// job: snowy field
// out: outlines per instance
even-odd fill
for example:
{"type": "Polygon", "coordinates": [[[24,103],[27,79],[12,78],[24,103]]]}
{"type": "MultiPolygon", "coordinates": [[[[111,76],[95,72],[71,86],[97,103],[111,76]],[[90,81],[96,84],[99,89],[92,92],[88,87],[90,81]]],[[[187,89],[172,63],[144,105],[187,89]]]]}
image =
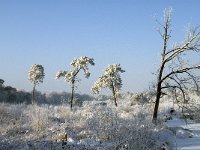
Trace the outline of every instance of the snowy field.
{"type": "Polygon", "coordinates": [[[142,104],[134,104],[130,97],[125,100],[120,99],[118,107],[115,107],[111,100],[103,101],[92,101],[84,102],[82,107],[75,106],[71,112],[69,106],[63,105],[58,106],[46,105],[36,106],[20,104],[15,105],[0,103],[0,149],[4,150],[9,149],[17,150],[22,149],[26,150],[33,149],[45,150],[52,149],[65,149],[80,150],[84,149],[93,150],[95,149],[110,150],[114,149],[119,150],[123,150],[127,149],[132,150],[157,150],[161,149],[166,150],[195,150],[200,149],[200,124],[195,120],[183,119],[181,111],[176,106],[175,113],[171,114],[169,112],[173,105],[172,102],[168,101],[161,103],[160,107],[159,122],[157,126],[153,125],[151,119],[152,119],[153,105],[152,103],[142,104]]]}
{"type": "Polygon", "coordinates": [[[167,121],[166,125],[171,129],[174,129],[175,136],[176,148],[173,149],[182,150],[200,150],[200,123],[197,123],[193,121],[189,121],[189,122],[179,119],[175,118],[177,119],[174,119],[167,121]]]}

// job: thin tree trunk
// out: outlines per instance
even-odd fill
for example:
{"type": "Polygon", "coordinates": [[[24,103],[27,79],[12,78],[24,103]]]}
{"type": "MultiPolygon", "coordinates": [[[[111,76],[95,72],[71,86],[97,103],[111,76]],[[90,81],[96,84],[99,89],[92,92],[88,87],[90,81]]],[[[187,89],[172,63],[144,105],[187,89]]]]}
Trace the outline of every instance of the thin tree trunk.
{"type": "Polygon", "coordinates": [[[161,84],[158,84],[157,87],[157,91],[155,104],[153,116],[153,123],[157,124],[157,117],[159,105],[159,103],[161,95],[161,84]]]}
{"type": "Polygon", "coordinates": [[[117,108],[117,100],[115,88],[113,82],[112,85],[112,91],[115,105],[117,108]]]}
{"type": "Polygon", "coordinates": [[[73,80],[72,85],[71,98],[70,105],[71,111],[73,106],[74,93],[74,82],[73,80]]]}
{"type": "Polygon", "coordinates": [[[35,103],[35,90],[36,84],[34,82],[32,93],[32,105],[36,104],[35,103]]]}
{"type": "Polygon", "coordinates": [[[159,105],[161,95],[162,91],[162,77],[165,66],[166,61],[165,61],[167,46],[167,42],[169,37],[168,33],[169,25],[169,20],[168,20],[165,25],[164,30],[164,34],[163,49],[161,61],[161,64],[158,76],[157,85],[156,98],[154,110],[153,115],[153,123],[157,124],[155,123],[157,123],[157,117],[159,105]]]}
{"type": "Polygon", "coordinates": [[[161,81],[164,68],[164,66],[165,64],[163,60],[162,62],[159,73],[158,79],[157,83],[158,82],[157,84],[156,97],[155,105],[153,115],[153,123],[155,123],[156,125],[157,120],[157,116],[158,112],[159,104],[162,91],[161,92],[162,88],[161,90],[162,86],[162,79],[161,81]]]}
{"type": "MultiPolygon", "coordinates": [[[[158,78],[157,84],[156,97],[155,105],[153,115],[153,123],[155,123],[156,125],[157,121],[157,117],[159,105],[160,99],[162,92],[162,81],[163,83],[162,79],[162,75],[164,70],[165,64],[164,60],[165,58],[165,49],[163,52],[162,62],[159,73],[158,78]]],[[[166,47],[167,46],[164,46],[164,50],[166,47]]]]}

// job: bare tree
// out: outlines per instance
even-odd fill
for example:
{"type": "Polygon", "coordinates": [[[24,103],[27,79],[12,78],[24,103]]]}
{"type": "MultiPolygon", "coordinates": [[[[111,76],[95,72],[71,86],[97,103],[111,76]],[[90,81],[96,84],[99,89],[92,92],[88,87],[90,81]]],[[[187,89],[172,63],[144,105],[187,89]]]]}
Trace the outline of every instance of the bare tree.
{"type": "Polygon", "coordinates": [[[111,64],[113,65],[109,65],[106,69],[103,75],[99,77],[99,78],[95,83],[92,88],[92,90],[94,94],[98,94],[99,92],[102,88],[106,88],[106,87],[110,89],[112,92],[115,105],[116,107],[117,105],[117,99],[119,92],[120,88],[121,90],[122,85],[122,81],[119,73],[121,73],[126,72],[121,68],[120,64],[111,64]]]}
{"type": "Polygon", "coordinates": [[[73,102],[74,96],[74,92],[75,84],[78,80],[77,77],[78,73],[82,70],[84,71],[84,74],[86,78],[89,78],[90,76],[88,65],[90,64],[91,65],[95,65],[94,61],[95,60],[86,56],[82,57],[78,58],[80,59],[75,59],[71,62],[72,70],[70,71],[59,71],[56,75],[56,79],[58,79],[62,77],[64,77],[65,81],[70,83],[71,85],[71,102],[70,100],[71,106],[71,111],[72,109],[73,102]]]}
{"type": "Polygon", "coordinates": [[[181,43],[177,44],[176,44],[171,48],[169,48],[169,40],[171,36],[171,32],[170,28],[171,24],[171,19],[172,9],[166,9],[164,12],[164,22],[162,23],[158,22],[162,29],[158,30],[162,38],[163,42],[163,47],[161,57],[161,63],[158,72],[157,77],[156,94],[156,98],[154,110],[153,115],[153,122],[156,123],[157,119],[159,104],[161,97],[167,94],[167,90],[173,90],[176,94],[176,92],[180,92],[184,100],[185,103],[186,101],[186,90],[189,88],[195,87],[197,91],[198,89],[199,78],[195,73],[196,70],[200,69],[200,65],[190,64],[189,65],[189,61],[185,61],[186,57],[189,52],[199,52],[200,48],[200,33],[198,29],[199,28],[194,28],[190,27],[187,32],[185,39],[181,43]]]}
{"type": "Polygon", "coordinates": [[[42,65],[37,64],[33,64],[31,67],[31,69],[28,74],[28,79],[33,83],[32,98],[32,104],[35,104],[35,91],[36,85],[40,84],[38,83],[43,83],[44,75],[45,77],[44,70],[44,69],[42,65]]]}

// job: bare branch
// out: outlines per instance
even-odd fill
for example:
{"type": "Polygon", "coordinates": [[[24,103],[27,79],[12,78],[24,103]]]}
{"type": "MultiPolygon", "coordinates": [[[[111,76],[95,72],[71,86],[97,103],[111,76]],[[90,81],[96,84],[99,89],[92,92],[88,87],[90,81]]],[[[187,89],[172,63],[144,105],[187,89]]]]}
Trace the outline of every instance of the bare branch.
{"type": "Polygon", "coordinates": [[[182,88],[188,89],[187,88],[185,84],[185,81],[188,79],[180,79],[176,73],[175,76],[180,82],[180,83],[174,78],[172,78],[170,77],[171,80],[173,80],[178,84],[180,84],[178,85],[182,88]]]}
{"type": "Polygon", "coordinates": [[[195,80],[195,76],[188,72],[188,71],[184,72],[186,73],[190,76],[194,83],[196,87],[197,91],[199,91],[199,86],[196,79],[195,80]]]}
{"type": "Polygon", "coordinates": [[[184,73],[188,71],[196,69],[200,69],[200,65],[195,66],[181,69],[174,71],[171,72],[164,77],[160,80],[161,83],[166,79],[172,75],[177,74],[184,73]]]}
{"type": "Polygon", "coordinates": [[[173,93],[175,90],[175,99],[177,100],[177,96],[177,91],[180,91],[185,103],[186,101],[187,91],[186,91],[190,86],[195,84],[195,85],[198,90],[198,85],[199,79],[198,79],[193,75],[191,71],[200,69],[200,65],[188,65],[188,63],[182,60],[182,54],[185,54],[185,52],[192,51],[196,51],[196,52],[200,51],[200,31],[198,31],[198,28],[190,28],[185,39],[181,44],[177,44],[174,48],[170,49],[168,47],[168,43],[171,33],[170,29],[171,17],[171,11],[170,9],[166,9],[164,13],[164,19],[163,24],[160,24],[162,28],[162,34],[159,29],[159,34],[160,34],[163,40],[163,45],[161,57],[161,63],[159,69],[156,90],[156,98],[153,116],[153,123],[157,118],[158,111],[160,100],[160,99],[163,95],[165,91],[165,89],[173,89],[173,93]]]}
{"type": "MultiPolygon", "coordinates": [[[[162,89],[175,88],[180,90],[182,94],[184,102],[186,102],[186,96],[184,91],[181,87],[177,86],[169,86],[165,87],[162,87],[162,89]]],[[[177,99],[177,96],[176,97],[177,99]]]]}
{"type": "Polygon", "coordinates": [[[186,51],[192,50],[194,51],[198,51],[200,50],[199,46],[200,48],[200,32],[199,32],[197,27],[195,28],[191,28],[189,31],[186,39],[181,45],[177,46],[174,48],[170,50],[165,54],[167,55],[171,54],[170,55],[165,61],[168,62],[174,58],[181,53],[185,52],[186,51]]]}

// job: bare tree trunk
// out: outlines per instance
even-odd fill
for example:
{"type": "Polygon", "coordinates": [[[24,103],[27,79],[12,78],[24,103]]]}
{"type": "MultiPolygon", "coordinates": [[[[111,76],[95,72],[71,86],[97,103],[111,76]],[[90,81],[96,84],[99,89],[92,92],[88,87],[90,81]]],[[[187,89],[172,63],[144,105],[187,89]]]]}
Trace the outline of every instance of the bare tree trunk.
{"type": "Polygon", "coordinates": [[[169,25],[168,23],[170,22],[166,22],[165,26],[164,30],[165,28],[164,34],[163,49],[161,61],[161,64],[158,76],[156,96],[155,106],[154,108],[153,119],[153,123],[155,123],[156,125],[157,121],[157,117],[159,105],[160,99],[162,92],[162,77],[165,66],[166,61],[165,61],[167,46],[167,42],[169,37],[168,32],[169,25]]]}
{"type": "Polygon", "coordinates": [[[34,82],[32,93],[32,105],[36,104],[35,103],[35,90],[36,84],[34,82]]]}
{"type": "MultiPolygon", "coordinates": [[[[156,123],[157,117],[159,105],[160,99],[162,93],[161,89],[162,91],[162,76],[164,68],[165,63],[164,62],[164,58],[163,59],[162,57],[162,62],[159,73],[158,77],[156,93],[156,98],[154,110],[153,117],[153,123],[157,124],[156,123]]],[[[163,53],[163,58],[164,56],[164,55],[163,53]]],[[[165,46],[164,48],[166,48],[165,46]]]]}
{"type": "Polygon", "coordinates": [[[73,106],[74,93],[74,82],[76,81],[72,81],[72,85],[71,98],[70,105],[71,111],[73,106]]]}
{"type": "Polygon", "coordinates": [[[156,98],[154,110],[153,117],[153,123],[157,124],[157,117],[159,105],[159,103],[161,95],[161,84],[158,84],[157,87],[156,98]]]}

